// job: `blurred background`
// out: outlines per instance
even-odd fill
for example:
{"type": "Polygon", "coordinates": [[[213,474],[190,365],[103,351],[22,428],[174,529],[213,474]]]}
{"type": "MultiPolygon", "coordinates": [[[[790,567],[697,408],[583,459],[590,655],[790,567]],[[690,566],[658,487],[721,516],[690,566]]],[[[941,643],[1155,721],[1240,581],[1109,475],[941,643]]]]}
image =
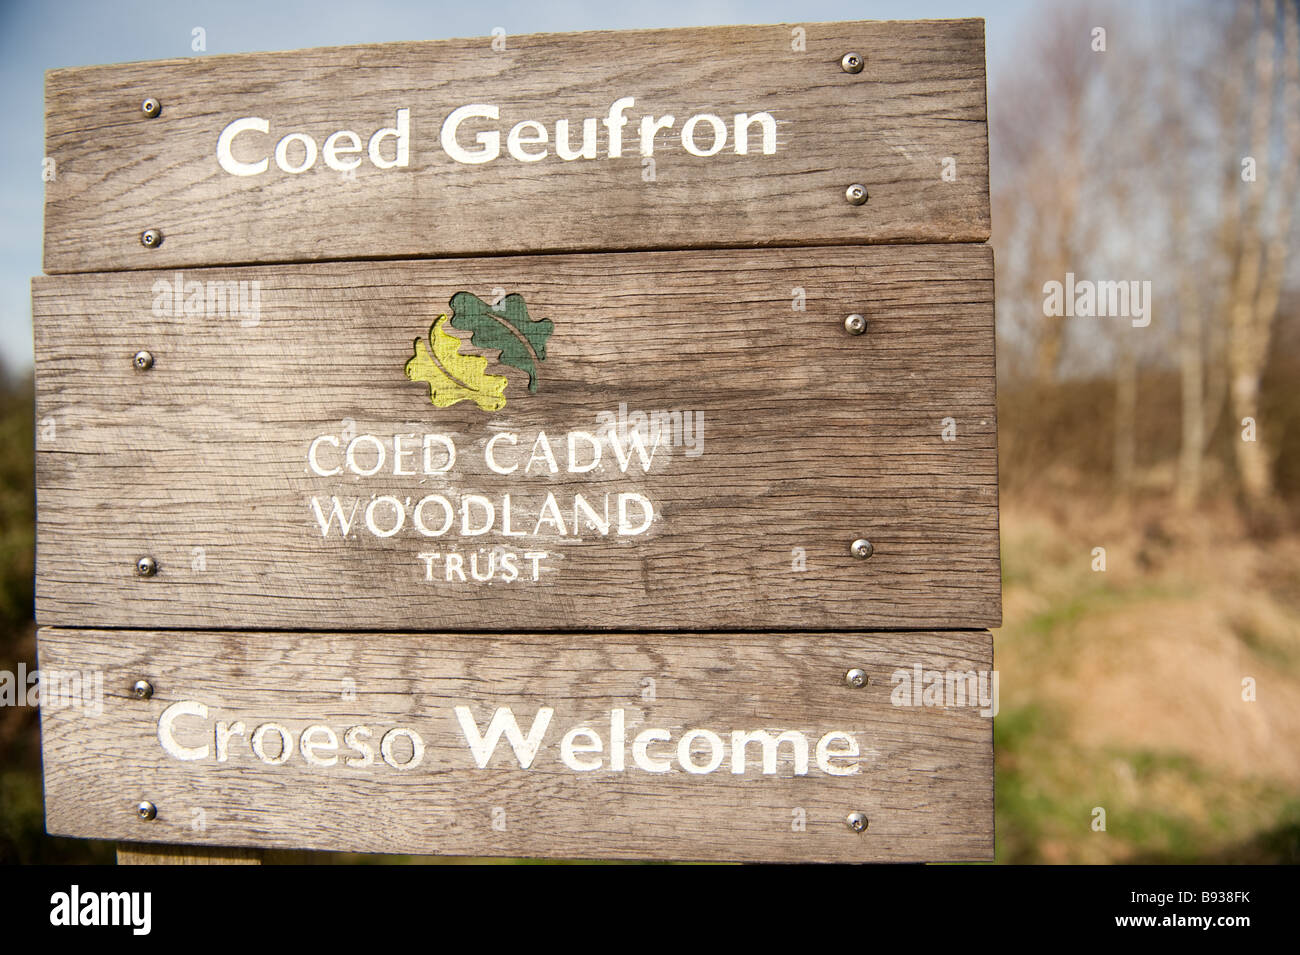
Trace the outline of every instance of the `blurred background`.
{"type": "MultiPolygon", "coordinates": [[[[995,721],[998,861],[1011,863],[1300,862],[1300,270],[1296,266],[1300,165],[1300,41],[1297,0],[1094,3],[1051,2],[711,3],[658,2],[623,11],[597,3],[477,3],[472,8],[377,0],[363,8],[322,0],[313,4],[3,3],[0,7],[0,71],[6,80],[7,147],[0,160],[0,670],[33,669],[33,412],[29,278],[41,271],[42,71],[63,66],[349,43],[562,30],[977,16],[987,20],[993,238],[996,253],[1004,624],[995,634],[995,663],[1001,674],[1001,710],[995,721]],[[1076,280],[1150,283],[1149,311],[1139,319],[1054,316],[1045,285],[1076,280]],[[194,50],[194,27],[203,28],[205,50],[194,50]]],[[[43,831],[37,713],[29,707],[0,706],[0,862],[111,862],[111,844],[49,838],[43,831]]]]}

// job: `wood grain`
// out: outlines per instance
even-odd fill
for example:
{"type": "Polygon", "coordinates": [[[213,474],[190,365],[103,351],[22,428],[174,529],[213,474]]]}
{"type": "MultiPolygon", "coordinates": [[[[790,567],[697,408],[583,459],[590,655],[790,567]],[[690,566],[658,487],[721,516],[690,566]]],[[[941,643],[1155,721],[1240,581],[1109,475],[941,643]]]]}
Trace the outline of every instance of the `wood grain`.
{"type": "Polygon", "coordinates": [[[992,724],[974,705],[896,706],[891,701],[895,670],[989,671],[993,644],[987,633],[459,635],[91,631],[44,629],[38,634],[41,671],[103,672],[103,712],[56,705],[42,708],[47,827],[51,833],[82,837],[231,846],[496,856],[799,861],[988,860],[992,851],[992,724]],[[308,725],[369,726],[378,735],[397,725],[417,730],[427,748],[416,768],[310,766],[297,749],[281,766],[262,763],[239,735],[232,738],[226,759],[177,760],[160,745],[158,718],[178,700],[206,704],[208,721],[188,716],[173,729],[182,745],[202,747],[216,721],[243,722],[250,736],[261,722],[277,721],[299,739],[308,725]],[[731,772],[730,756],[711,774],[687,774],[671,755],[682,734],[693,728],[711,729],[729,743],[731,730],[796,730],[813,740],[834,728],[855,736],[862,754],[856,775],[828,776],[816,766],[797,776],[786,746],[771,775],[762,773],[756,745],[741,775],[731,772]],[[481,730],[497,707],[510,706],[526,732],[540,706],[555,712],[530,769],[521,769],[504,740],[483,769],[473,759],[452,708],[469,706],[481,730]],[[562,733],[581,724],[600,732],[609,757],[609,718],[614,707],[625,711],[628,746],[625,769],[569,770],[558,754],[562,733]],[[673,739],[650,750],[673,760],[669,772],[638,769],[631,753],[633,736],[648,727],[666,728],[673,739]],[[848,667],[866,669],[871,682],[854,690],[843,681],[848,667]],[[156,686],[152,699],[138,700],[126,691],[140,677],[156,686]],[[844,821],[851,810],[868,815],[868,831],[855,834],[844,821]],[[157,819],[142,822],[133,810],[142,798],[156,803],[157,819]]]}
{"type": "Polygon", "coordinates": [[[569,256],[186,271],[184,281],[262,283],[260,316],[254,326],[232,316],[155,317],[153,283],[174,273],[122,273],[35,279],[38,521],[37,616],[42,625],[444,630],[983,628],[1000,622],[991,251],[984,245],[935,245],[569,256]],[[468,402],[440,409],[402,372],[413,345],[459,289],[489,297],[496,287],[523,294],[532,315],[555,321],[536,395],[516,368],[490,367],[510,378],[507,407],[490,415],[468,402]],[[323,535],[311,501],[366,508],[374,495],[479,494],[515,502],[514,528],[527,528],[551,491],[569,522],[575,493],[595,502],[628,491],[643,493],[656,506],[656,523],[641,537],[544,528],[537,538],[477,537],[417,535],[411,517],[394,537],[323,535]],[[597,429],[599,412],[618,413],[621,402],[630,410],[693,412],[702,423],[700,455],[666,436],[649,472],[620,473],[608,448],[597,472],[548,474],[540,461],[528,477],[488,473],[482,455],[487,438],[502,431],[518,433],[521,468],[538,431],[549,432],[562,470],[568,430],[597,429]],[[318,435],[424,433],[452,434],[460,454],[451,475],[319,477],[308,472],[307,449],[318,435]],[[419,552],[454,550],[490,562],[493,547],[548,552],[537,581],[462,583],[437,564],[433,581],[419,552]],[[855,310],[868,316],[868,333],[850,337],[842,318],[855,310]],[[848,543],[862,535],[876,546],[870,560],[851,558],[848,543]],[[148,554],[162,567],[152,580],[134,574],[136,558],[148,554]],[[142,347],[156,356],[152,371],[137,372],[130,359],[142,347]],[[806,311],[792,308],[796,288],[806,292],[806,311]]]}
{"type": "MultiPolygon", "coordinates": [[[[982,241],[990,235],[983,20],[807,24],[805,51],[794,50],[792,25],[510,36],[505,51],[493,51],[490,37],[209,57],[55,70],[46,75],[46,155],[56,162],[57,178],[46,185],[45,270],[50,273],[336,259],[702,247],[982,241]],[[249,162],[272,155],[281,136],[303,131],[323,150],[328,135],[345,128],[359,135],[364,163],[347,178],[318,161],[302,174],[283,173],[272,159],[266,174],[243,177],[224,172],[215,158],[218,135],[229,123],[244,116],[266,119],[270,130],[236,139],[235,158],[249,162]],[[567,119],[577,148],[584,118],[604,118],[615,98],[634,97],[622,156],[609,159],[606,129],[599,125],[599,158],[562,161],[554,151],[537,163],[507,157],[506,135],[516,121],[536,119],[555,137],[555,121],[567,119]],[[440,128],[451,111],[467,103],[499,106],[501,122],[474,121],[460,135],[468,146],[478,130],[498,129],[503,157],[477,166],[456,162],[440,146],[440,128]],[[383,170],[364,158],[369,135],[395,124],[399,107],[411,110],[408,166],[383,170]],[[699,113],[717,114],[728,126],[727,146],[708,159],[688,154],[679,141],[683,124],[699,113]],[[734,153],[734,114],[767,111],[777,123],[776,152],[734,153]],[[640,117],[674,115],[676,125],[655,139],[653,182],[639,154],[640,117]],[[843,196],[849,183],[864,183],[871,199],[855,208],[843,196]],[[866,58],[862,73],[846,74],[839,62],[850,51],[866,58]],[[143,248],[139,235],[149,227],[163,230],[161,247],[143,248]],[[148,96],[162,102],[161,115],[148,119],[139,108],[148,96]],[[954,161],[955,179],[943,179],[945,160],[954,161]]],[[[711,136],[706,126],[698,141],[707,149],[711,136]]]]}
{"type": "Polygon", "coordinates": [[[219,847],[153,845],[139,844],[119,844],[117,852],[117,865],[262,865],[261,853],[257,850],[219,847]]]}

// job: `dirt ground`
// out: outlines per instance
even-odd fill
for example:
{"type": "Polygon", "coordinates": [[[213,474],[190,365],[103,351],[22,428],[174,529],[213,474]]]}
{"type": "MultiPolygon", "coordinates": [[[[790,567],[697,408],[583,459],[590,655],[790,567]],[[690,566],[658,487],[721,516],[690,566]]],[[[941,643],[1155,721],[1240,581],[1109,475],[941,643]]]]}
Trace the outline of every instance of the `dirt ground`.
{"type": "Polygon", "coordinates": [[[1252,538],[1230,508],[1206,509],[1184,518],[1169,510],[1093,508],[1075,498],[1059,507],[1003,506],[1004,625],[995,635],[995,663],[1001,674],[1001,712],[996,723],[999,858],[1005,861],[1086,862],[1127,861],[1295,861],[1300,841],[1300,540],[1294,535],[1252,538]]]}

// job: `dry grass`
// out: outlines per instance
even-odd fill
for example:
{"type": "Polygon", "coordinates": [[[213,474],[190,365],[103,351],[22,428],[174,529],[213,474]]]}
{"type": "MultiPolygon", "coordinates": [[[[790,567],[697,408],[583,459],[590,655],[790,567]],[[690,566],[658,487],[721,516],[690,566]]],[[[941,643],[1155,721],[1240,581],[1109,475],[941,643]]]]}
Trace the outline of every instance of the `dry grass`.
{"type": "Polygon", "coordinates": [[[1227,506],[1183,518],[1163,510],[1100,509],[1077,497],[1060,507],[1003,508],[1005,618],[995,642],[996,664],[1001,672],[1002,712],[998,719],[999,858],[1009,861],[1086,862],[1296,859],[1300,824],[1300,539],[1288,534],[1265,541],[1252,538],[1227,506]],[[1094,547],[1105,547],[1106,571],[1092,570],[1094,547]],[[1094,809],[1106,811],[1106,832],[1093,831],[1094,809]],[[1254,680],[1256,700],[1243,700],[1243,679],[1254,680]]]}

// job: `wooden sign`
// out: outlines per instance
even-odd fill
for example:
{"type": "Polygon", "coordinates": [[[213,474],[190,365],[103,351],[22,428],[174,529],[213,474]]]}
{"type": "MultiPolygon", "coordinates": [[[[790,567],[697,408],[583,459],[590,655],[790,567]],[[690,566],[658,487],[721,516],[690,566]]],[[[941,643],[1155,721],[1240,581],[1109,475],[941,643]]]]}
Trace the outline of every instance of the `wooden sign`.
{"type": "Polygon", "coordinates": [[[48,827],[54,833],[135,843],[557,857],[847,861],[987,860],[992,854],[992,732],[998,690],[987,629],[1000,623],[994,334],[981,21],[950,21],[557,35],[360,47],[54,71],[48,80],[47,276],[33,280],[37,393],[37,611],[41,668],[53,682],[42,712],[48,827]]]}
{"type": "Polygon", "coordinates": [[[92,602],[98,624],[118,626],[549,629],[672,628],[687,614],[696,628],[996,626],[999,603],[991,256],[986,246],[935,246],[626,255],[612,273],[604,255],[103,275],[37,281],[40,411],[56,423],[55,437],[39,445],[40,504],[61,519],[41,524],[38,602],[44,622],[79,626],[92,602]],[[497,360],[485,368],[503,388],[440,407],[414,365],[439,349],[473,351],[480,319],[509,336],[508,310],[487,305],[498,282],[529,315],[519,325],[547,331],[540,349],[512,335],[526,371],[497,360]],[[186,315],[186,301],[217,288],[230,304],[257,285],[257,309],[186,315]],[[845,332],[845,309],[869,316],[866,334],[845,332]],[[850,553],[856,538],[872,542],[870,560],[850,553]],[[140,577],[137,560],[156,560],[156,574],[140,577]],[[804,311],[793,310],[791,289],[805,289],[804,311]],[[141,349],[152,357],[148,370],[132,362],[141,349]]]}
{"type": "Polygon", "coordinates": [[[494,52],[490,38],[214,57],[52,71],[47,84],[47,155],[56,159],[59,176],[47,186],[45,269],[54,272],[337,259],[565,251],[987,240],[989,222],[983,23],[972,21],[814,24],[799,28],[776,26],[518,36],[494,52]],[[844,200],[847,186],[865,185],[868,201],[855,207],[844,200]],[[859,73],[846,72],[845,54],[860,56],[859,73]],[[162,241],[146,248],[140,237],[153,229],[162,241]]]}
{"type": "Polygon", "coordinates": [[[910,861],[987,858],[992,851],[991,721],[980,714],[977,673],[990,669],[989,634],[884,634],[538,635],[282,634],[188,631],[86,631],[49,629],[42,636],[42,668],[103,671],[108,689],[99,715],[76,707],[48,707],[43,715],[48,823],[52,831],[75,836],[223,845],[552,857],[728,859],[764,861],[910,861]],[[969,672],[968,698],[953,708],[899,705],[894,672],[969,672]],[[845,660],[864,670],[870,682],[858,689],[844,683],[845,660]],[[150,699],[139,699],[126,691],[144,674],[155,688],[150,699]],[[853,832],[844,822],[851,811],[863,814],[865,831],[853,832]],[[146,825],[136,811],[147,800],[158,812],[146,825]]]}

